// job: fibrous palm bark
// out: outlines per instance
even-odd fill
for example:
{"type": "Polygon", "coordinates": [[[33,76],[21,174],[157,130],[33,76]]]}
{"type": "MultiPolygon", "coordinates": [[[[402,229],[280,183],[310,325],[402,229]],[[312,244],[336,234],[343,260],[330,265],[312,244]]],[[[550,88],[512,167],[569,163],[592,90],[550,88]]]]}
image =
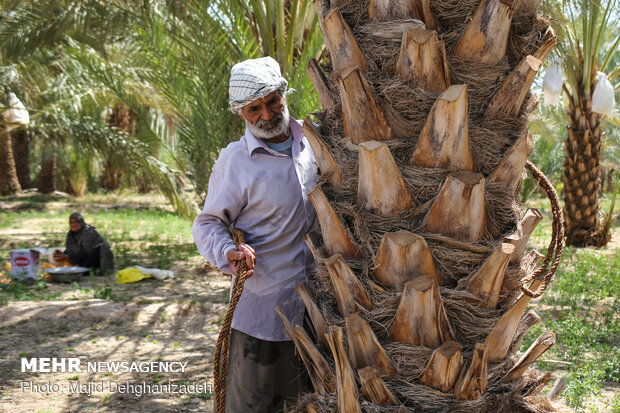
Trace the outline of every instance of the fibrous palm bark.
{"type": "Polygon", "coordinates": [[[550,406],[538,393],[550,376],[537,377],[528,367],[556,341],[552,333],[544,333],[519,360],[515,354],[529,328],[541,319],[532,312],[524,314],[532,294],[521,293],[522,279],[533,281],[529,288],[536,289],[550,281],[528,276],[544,257],[535,251],[525,252],[527,240],[542,216],[536,209],[523,212],[518,200],[518,186],[533,144],[526,125],[537,99],[528,92],[538,69],[556,41],[547,21],[536,15],[537,2],[498,0],[469,1],[387,0],[315,0],[330,59],[322,68],[313,61],[308,70],[324,106],[318,128],[307,118],[303,128],[314,150],[322,181],[308,196],[315,206],[321,227],[321,238],[306,240],[317,262],[316,279],[298,289],[314,327],[310,332],[284,322],[308,369],[314,391],[299,398],[294,411],[323,412],[360,412],[440,411],[444,412],[547,411],[550,406]]]}
{"type": "MultiPolygon", "coordinates": [[[[119,130],[131,133],[135,132],[135,126],[132,112],[129,108],[122,104],[117,104],[113,106],[111,115],[109,121],[109,125],[119,130]]],[[[112,191],[117,190],[121,187],[123,175],[121,168],[108,157],[104,162],[100,185],[106,191],[112,191]]]]}

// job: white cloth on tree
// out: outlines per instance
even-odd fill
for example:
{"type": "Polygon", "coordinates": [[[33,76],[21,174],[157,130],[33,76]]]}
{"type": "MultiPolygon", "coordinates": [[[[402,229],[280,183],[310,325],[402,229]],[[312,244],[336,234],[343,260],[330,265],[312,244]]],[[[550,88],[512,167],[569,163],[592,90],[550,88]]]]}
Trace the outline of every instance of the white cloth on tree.
{"type": "Polygon", "coordinates": [[[614,88],[609,81],[606,74],[599,71],[597,75],[597,82],[592,97],[592,111],[598,113],[608,116],[612,116],[615,108],[614,88]]]}
{"type": "Polygon", "coordinates": [[[236,64],[232,67],[229,88],[229,102],[230,108],[233,113],[238,113],[241,108],[256,100],[264,97],[277,90],[282,89],[285,94],[291,93],[294,89],[287,90],[288,81],[281,75],[280,66],[272,57],[265,57],[263,58],[247,60],[236,64]]]}
{"type": "Polygon", "coordinates": [[[16,128],[20,126],[27,125],[29,122],[29,115],[23,103],[17,98],[15,94],[11,92],[9,95],[9,108],[3,114],[3,118],[6,126],[6,130],[9,131],[16,128]]]}
{"type": "Polygon", "coordinates": [[[543,83],[544,97],[544,101],[546,105],[558,104],[561,94],[563,82],[563,67],[557,63],[552,63],[548,68],[545,74],[543,83]]]}

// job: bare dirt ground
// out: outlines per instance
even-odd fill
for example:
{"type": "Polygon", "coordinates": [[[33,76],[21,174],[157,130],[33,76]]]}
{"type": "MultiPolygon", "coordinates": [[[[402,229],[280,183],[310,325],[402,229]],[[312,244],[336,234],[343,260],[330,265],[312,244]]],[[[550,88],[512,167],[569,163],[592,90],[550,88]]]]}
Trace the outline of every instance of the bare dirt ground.
{"type": "Polygon", "coordinates": [[[60,293],[59,299],[54,301],[18,301],[0,309],[0,412],[189,412],[212,411],[212,360],[220,322],[226,310],[230,279],[218,270],[198,262],[174,268],[176,276],[166,281],[147,279],[134,284],[118,285],[110,278],[86,277],[75,286],[68,284],[51,284],[46,293],[60,293]],[[185,372],[87,372],[86,363],[100,361],[153,362],[185,362],[185,372]],[[80,358],[82,372],[34,373],[21,371],[20,358],[80,358]],[[138,398],[136,386],[163,385],[157,394],[144,394],[138,398]],[[98,295],[107,299],[92,298],[98,295]],[[126,383],[134,385],[132,390],[126,383]]]}

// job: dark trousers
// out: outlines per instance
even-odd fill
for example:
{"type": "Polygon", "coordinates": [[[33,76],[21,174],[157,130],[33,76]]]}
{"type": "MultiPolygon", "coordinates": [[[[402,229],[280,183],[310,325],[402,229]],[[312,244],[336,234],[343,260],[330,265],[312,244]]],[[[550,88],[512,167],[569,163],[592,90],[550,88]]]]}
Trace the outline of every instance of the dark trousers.
{"type": "Polygon", "coordinates": [[[307,383],[307,376],[300,359],[295,353],[295,347],[292,341],[274,342],[257,339],[239,331],[231,329],[230,352],[227,378],[226,383],[226,413],[271,413],[282,412],[286,399],[290,403],[300,393],[306,389],[307,383]]]}
{"type": "Polygon", "coordinates": [[[73,265],[81,266],[88,268],[100,268],[100,257],[101,253],[100,251],[100,247],[96,247],[90,255],[83,251],[69,253],[69,259],[73,265]]]}
{"type": "Polygon", "coordinates": [[[87,254],[86,251],[73,252],[69,254],[69,259],[72,264],[78,266],[85,267],[90,269],[90,271],[83,274],[84,276],[88,276],[91,272],[95,275],[101,275],[99,268],[101,267],[100,262],[100,247],[96,247],[90,255],[87,254]]]}

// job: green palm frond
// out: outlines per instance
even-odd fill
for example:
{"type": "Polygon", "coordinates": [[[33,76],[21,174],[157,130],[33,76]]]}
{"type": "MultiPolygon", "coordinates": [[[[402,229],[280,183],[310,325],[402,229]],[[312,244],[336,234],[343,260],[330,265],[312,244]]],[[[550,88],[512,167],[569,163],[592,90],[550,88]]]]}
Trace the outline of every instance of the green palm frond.
{"type": "Polygon", "coordinates": [[[140,75],[157,89],[157,93],[168,101],[178,122],[175,129],[179,148],[189,161],[195,185],[202,193],[206,188],[206,183],[219,149],[238,137],[242,130],[242,123],[227,110],[228,78],[232,64],[245,59],[271,55],[280,61],[284,75],[298,92],[290,96],[291,113],[304,115],[318,109],[318,99],[305,73],[307,61],[321,47],[322,39],[312,4],[298,0],[286,3],[284,8],[278,8],[279,1],[261,2],[239,0],[215,1],[184,4],[182,8],[174,7],[161,8],[157,14],[144,13],[150,17],[142,21],[137,31],[140,53],[132,56],[134,64],[144,68],[140,75]]]}
{"type": "Polygon", "coordinates": [[[28,57],[37,51],[52,48],[69,38],[87,45],[105,55],[105,44],[127,36],[133,16],[123,4],[114,0],[105,1],[91,0],[48,0],[44,1],[12,1],[3,3],[3,17],[0,24],[0,46],[2,58],[8,61],[16,61],[28,57]]]}
{"type": "Polygon", "coordinates": [[[119,168],[132,179],[136,181],[143,180],[159,188],[180,215],[191,217],[197,213],[197,208],[193,201],[185,192],[182,186],[184,181],[182,172],[174,169],[168,165],[149,154],[149,148],[144,143],[125,133],[103,125],[96,119],[85,117],[68,123],[68,131],[74,140],[74,146],[86,146],[93,149],[98,153],[105,154],[112,164],[119,168]]]}
{"type": "Polygon", "coordinates": [[[205,191],[209,173],[220,149],[241,133],[240,126],[227,109],[227,80],[231,64],[230,53],[230,42],[223,38],[225,34],[221,26],[205,5],[187,5],[187,14],[183,20],[166,16],[154,16],[139,29],[141,53],[135,56],[136,63],[149,69],[141,72],[142,78],[157,89],[158,93],[168,101],[175,116],[176,124],[177,147],[188,160],[196,187],[201,191],[205,191]]]}

